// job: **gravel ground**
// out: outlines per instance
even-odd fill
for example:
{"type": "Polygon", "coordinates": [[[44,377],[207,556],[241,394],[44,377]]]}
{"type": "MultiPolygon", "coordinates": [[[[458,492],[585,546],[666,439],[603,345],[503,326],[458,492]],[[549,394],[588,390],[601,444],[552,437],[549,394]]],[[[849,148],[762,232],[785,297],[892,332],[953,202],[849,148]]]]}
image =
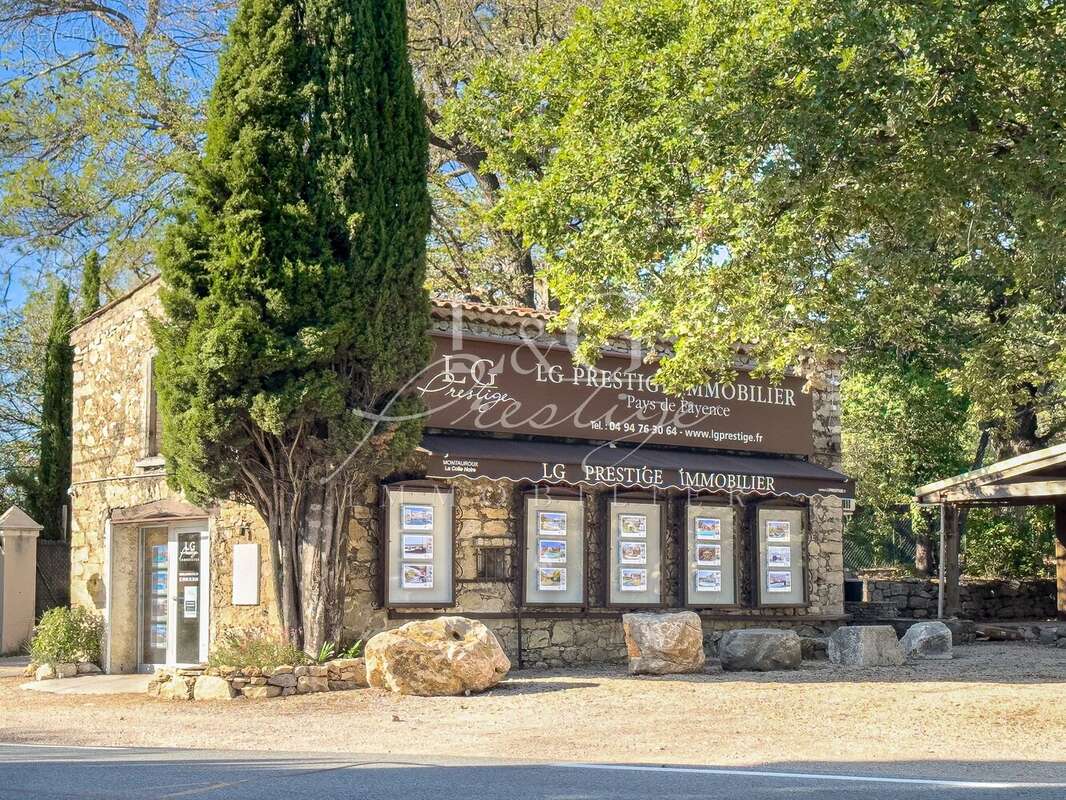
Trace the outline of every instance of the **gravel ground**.
{"type": "Polygon", "coordinates": [[[457,698],[400,697],[372,689],[259,701],[177,703],[130,695],[74,697],[26,692],[18,688],[24,679],[0,678],[0,741],[51,744],[198,747],[284,751],[340,751],[517,759],[742,765],[791,762],[965,761],[1066,762],[1066,650],[1014,643],[957,646],[953,662],[926,662],[899,668],[844,670],[818,661],[792,673],[724,673],[713,663],[704,675],[630,678],[621,668],[515,672],[505,684],[483,695],[457,698]]]}

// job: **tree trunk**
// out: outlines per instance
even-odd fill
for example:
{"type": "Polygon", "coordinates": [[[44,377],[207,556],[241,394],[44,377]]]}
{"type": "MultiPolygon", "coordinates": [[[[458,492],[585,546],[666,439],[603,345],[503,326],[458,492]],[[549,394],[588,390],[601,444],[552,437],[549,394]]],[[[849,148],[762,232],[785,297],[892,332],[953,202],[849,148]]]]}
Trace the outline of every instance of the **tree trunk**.
{"type": "Polygon", "coordinates": [[[275,584],[282,624],[288,640],[309,654],[317,654],[325,642],[339,642],[343,617],[344,584],[351,496],[349,492],[332,482],[323,485],[314,480],[307,491],[295,496],[283,497],[285,511],[268,521],[275,564],[275,584]]]}
{"type": "Polygon", "coordinates": [[[915,572],[922,577],[928,577],[932,575],[934,566],[933,555],[933,539],[932,535],[933,521],[931,515],[922,509],[912,506],[911,521],[915,544],[915,572]]]}

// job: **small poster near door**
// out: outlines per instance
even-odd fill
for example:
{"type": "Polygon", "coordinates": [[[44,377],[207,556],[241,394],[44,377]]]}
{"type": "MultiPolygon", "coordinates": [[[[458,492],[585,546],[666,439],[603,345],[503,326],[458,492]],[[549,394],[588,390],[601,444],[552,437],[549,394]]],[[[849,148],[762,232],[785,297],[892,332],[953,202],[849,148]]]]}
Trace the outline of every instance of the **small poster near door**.
{"type": "Polygon", "coordinates": [[[183,596],[183,617],[186,619],[195,619],[198,615],[198,586],[185,586],[183,596]]]}

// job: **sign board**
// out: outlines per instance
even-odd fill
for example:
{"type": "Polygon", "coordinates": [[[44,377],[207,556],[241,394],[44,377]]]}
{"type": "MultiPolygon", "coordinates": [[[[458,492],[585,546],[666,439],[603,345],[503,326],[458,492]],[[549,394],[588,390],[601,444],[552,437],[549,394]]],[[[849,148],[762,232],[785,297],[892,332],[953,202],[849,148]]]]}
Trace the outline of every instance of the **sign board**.
{"type": "Polygon", "coordinates": [[[606,354],[595,367],[575,365],[571,352],[560,344],[547,346],[527,340],[508,342],[436,334],[434,359],[416,382],[416,389],[428,406],[428,426],[447,429],[548,436],[713,449],[808,455],[813,452],[811,396],[802,391],[802,380],[788,377],[777,384],[739,374],[734,384],[710,383],[677,396],[665,393],[655,382],[655,367],[620,355],[606,354]]]}

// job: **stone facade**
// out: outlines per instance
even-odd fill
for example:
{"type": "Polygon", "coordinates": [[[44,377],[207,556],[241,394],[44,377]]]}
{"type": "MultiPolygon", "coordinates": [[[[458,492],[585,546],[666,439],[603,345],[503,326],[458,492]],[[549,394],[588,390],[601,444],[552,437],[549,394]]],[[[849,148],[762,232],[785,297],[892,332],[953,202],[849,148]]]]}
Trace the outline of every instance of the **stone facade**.
{"type": "MultiPolygon", "coordinates": [[[[959,583],[960,617],[980,621],[992,621],[1048,619],[1056,617],[1056,583],[1049,579],[1002,580],[965,578],[959,583]]],[[[918,619],[936,619],[938,603],[938,581],[913,578],[891,578],[860,575],[863,580],[865,602],[879,604],[885,617],[885,606],[895,611],[890,616],[918,619]]]]}
{"type": "MultiPolygon", "coordinates": [[[[148,454],[148,379],[152,345],[148,317],[159,314],[158,281],[150,281],[88,319],[72,336],[75,348],[72,555],[72,602],[106,613],[111,672],[135,669],[138,661],[138,545],[140,524],[113,525],[114,512],[152,502],[181,499],[167,486],[163,461],[148,454]],[[110,576],[112,592],[104,590],[110,576]]],[[[455,605],[447,609],[383,609],[382,549],[384,542],[378,487],[369,487],[352,511],[347,559],[344,640],[362,638],[417,618],[446,613],[480,618],[495,634],[516,666],[565,666],[590,662],[623,662],[626,656],[620,610],[606,608],[601,516],[609,493],[599,490],[586,494],[588,545],[588,608],[574,610],[519,608],[518,570],[523,487],[509,482],[457,478],[449,481],[455,492],[455,605]],[[503,552],[506,574],[479,578],[478,559],[490,547],[503,552]]],[[[786,626],[803,635],[826,635],[843,622],[842,502],[834,496],[810,500],[806,556],[807,604],[802,607],[760,608],[753,606],[755,573],[752,535],[737,537],[740,608],[700,612],[707,641],[713,645],[722,630],[740,627],[786,626]]],[[[276,635],[278,626],[270,548],[265,526],[254,509],[223,501],[205,510],[210,540],[210,642],[235,629],[276,635]],[[232,605],[232,545],[244,542],[260,544],[260,602],[256,605],[232,605]]],[[[460,321],[452,305],[437,304],[434,323],[440,331],[460,327],[466,334],[551,339],[541,318],[477,307],[460,321]]],[[[833,369],[813,379],[815,462],[840,469],[839,374],[833,369]]],[[[659,493],[668,506],[663,565],[666,609],[682,606],[684,495],[659,493]]],[[[754,525],[754,507],[741,505],[742,531],[754,525]]]]}

